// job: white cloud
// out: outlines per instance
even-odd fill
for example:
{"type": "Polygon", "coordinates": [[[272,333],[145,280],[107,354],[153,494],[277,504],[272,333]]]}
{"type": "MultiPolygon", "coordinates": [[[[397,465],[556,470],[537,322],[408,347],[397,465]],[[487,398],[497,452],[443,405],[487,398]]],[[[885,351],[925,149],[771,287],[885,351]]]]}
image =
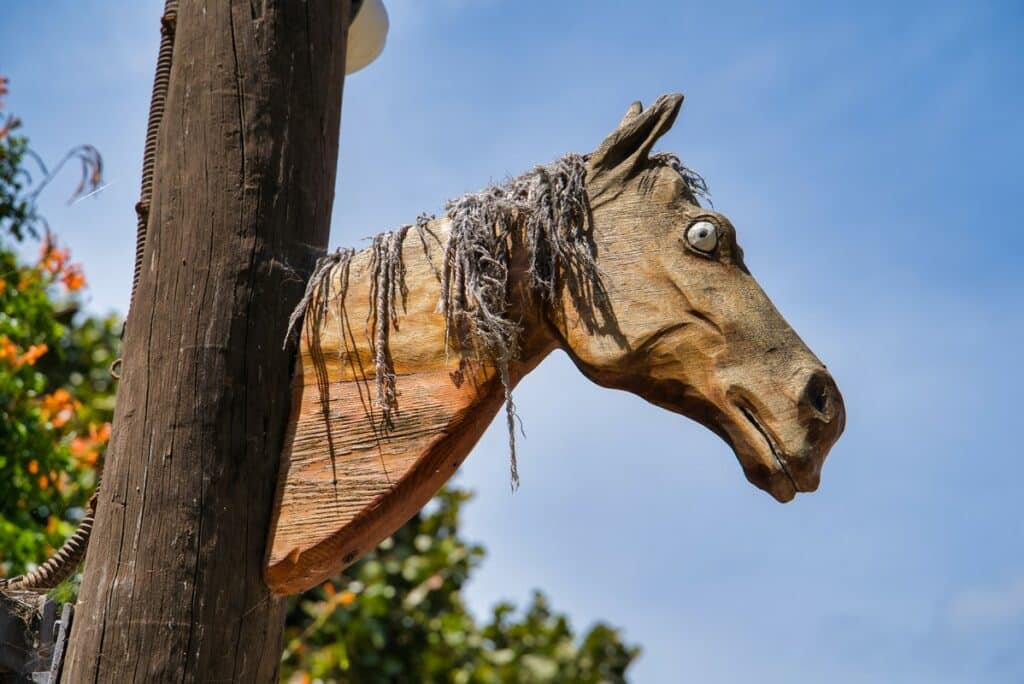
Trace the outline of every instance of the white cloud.
{"type": "Polygon", "coordinates": [[[1024,619],[1024,574],[1007,582],[997,585],[969,588],[954,596],[949,605],[948,616],[951,626],[958,629],[971,630],[999,627],[1024,619]]]}

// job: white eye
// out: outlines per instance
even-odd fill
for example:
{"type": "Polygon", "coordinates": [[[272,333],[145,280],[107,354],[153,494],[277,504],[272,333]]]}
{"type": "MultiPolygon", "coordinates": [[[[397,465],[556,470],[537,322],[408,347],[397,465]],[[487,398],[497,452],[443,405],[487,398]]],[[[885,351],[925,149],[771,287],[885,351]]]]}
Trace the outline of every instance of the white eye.
{"type": "Polygon", "coordinates": [[[714,250],[718,242],[717,228],[715,224],[707,220],[699,220],[692,224],[686,231],[686,239],[690,246],[702,252],[710,252],[714,250]]]}

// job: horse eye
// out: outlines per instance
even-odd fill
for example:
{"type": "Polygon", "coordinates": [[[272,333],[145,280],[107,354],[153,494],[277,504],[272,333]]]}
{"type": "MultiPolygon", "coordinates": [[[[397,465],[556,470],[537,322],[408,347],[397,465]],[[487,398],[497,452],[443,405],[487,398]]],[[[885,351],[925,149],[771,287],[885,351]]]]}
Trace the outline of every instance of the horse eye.
{"type": "Polygon", "coordinates": [[[714,250],[718,243],[717,229],[716,225],[710,221],[706,220],[700,220],[693,223],[686,231],[686,239],[689,245],[701,252],[710,252],[714,250]]]}

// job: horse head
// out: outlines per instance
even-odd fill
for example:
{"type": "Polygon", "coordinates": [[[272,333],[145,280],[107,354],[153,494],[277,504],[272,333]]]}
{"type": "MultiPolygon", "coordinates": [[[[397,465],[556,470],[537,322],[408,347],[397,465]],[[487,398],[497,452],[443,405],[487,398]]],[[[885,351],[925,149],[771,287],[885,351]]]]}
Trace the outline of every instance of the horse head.
{"type": "Polygon", "coordinates": [[[584,374],[599,385],[630,391],[653,403],[701,423],[724,439],[736,453],[747,479],[782,502],[817,488],[823,461],[845,427],[844,401],[831,375],[775,308],[746,266],[734,226],[724,215],[699,205],[692,177],[671,155],[650,155],[654,143],[671,128],[682,103],[682,95],[664,95],[645,110],[634,102],[619,125],[588,158],[587,188],[591,213],[591,235],[603,291],[585,298],[570,287],[548,316],[564,348],[584,374]]]}
{"type": "Polygon", "coordinates": [[[416,513],[459,467],[504,403],[516,483],[512,388],[553,350],[562,347],[587,377],[604,386],[627,390],[705,425],[732,445],[749,480],[783,502],[817,487],[822,463],[845,425],[844,405],[832,377],[776,310],[747,269],[731,221],[697,202],[702,183],[670,154],[650,154],[654,143],[671,127],[683,98],[669,95],[644,110],[637,102],[597,150],[585,157],[572,154],[497,186],[450,201],[444,218],[421,217],[415,224],[378,235],[366,251],[340,250],[322,261],[293,320],[303,320],[302,348],[293,383],[292,409],[268,546],[266,580],[276,593],[294,593],[315,585],[355,561],[416,513]]]}

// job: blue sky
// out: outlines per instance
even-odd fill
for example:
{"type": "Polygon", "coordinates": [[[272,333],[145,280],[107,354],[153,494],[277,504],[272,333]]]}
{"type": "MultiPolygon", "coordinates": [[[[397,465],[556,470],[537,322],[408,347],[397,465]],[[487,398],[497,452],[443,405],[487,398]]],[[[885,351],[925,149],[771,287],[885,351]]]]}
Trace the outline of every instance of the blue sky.
{"type": "MultiPolygon", "coordinates": [[[[521,602],[538,586],[581,627],[605,618],[645,648],[633,672],[635,681],[1024,682],[1024,458],[1017,433],[1019,388],[1024,384],[1021,165],[1024,156],[1023,11],[1015,2],[701,2],[386,0],[393,24],[382,59],[346,82],[340,174],[331,245],[345,245],[443,206],[444,200],[570,151],[589,152],[618,121],[630,101],[682,90],[687,98],[675,129],[660,143],[707,176],[716,205],[737,227],[750,267],[785,316],[834,373],[847,401],[848,429],[829,457],[820,490],[783,507],[746,483],[729,449],[696,424],[587,382],[560,353],[525,380],[516,396],[528,435],[520,447],[521,490],[509,494],[506,445],[499,425],[484,437],[457,479],[479,493],[466,512],[465,534],[486,544],[490,556],[468,593],[477,611],[504,597],[521,602]]],[[[51,160],[75,143],[93,142],[106,157],[108,190],[68,208],[62,202],[74,179],[65,177],[46,197],[44,212],[91,278],[91,309],[125,311],[131,278],[133,220],[161,2],[59,2],[6,5],[0,31],[0,72],[12,78],[8,109],[23,117],[36,149],[51,160]]]]}

